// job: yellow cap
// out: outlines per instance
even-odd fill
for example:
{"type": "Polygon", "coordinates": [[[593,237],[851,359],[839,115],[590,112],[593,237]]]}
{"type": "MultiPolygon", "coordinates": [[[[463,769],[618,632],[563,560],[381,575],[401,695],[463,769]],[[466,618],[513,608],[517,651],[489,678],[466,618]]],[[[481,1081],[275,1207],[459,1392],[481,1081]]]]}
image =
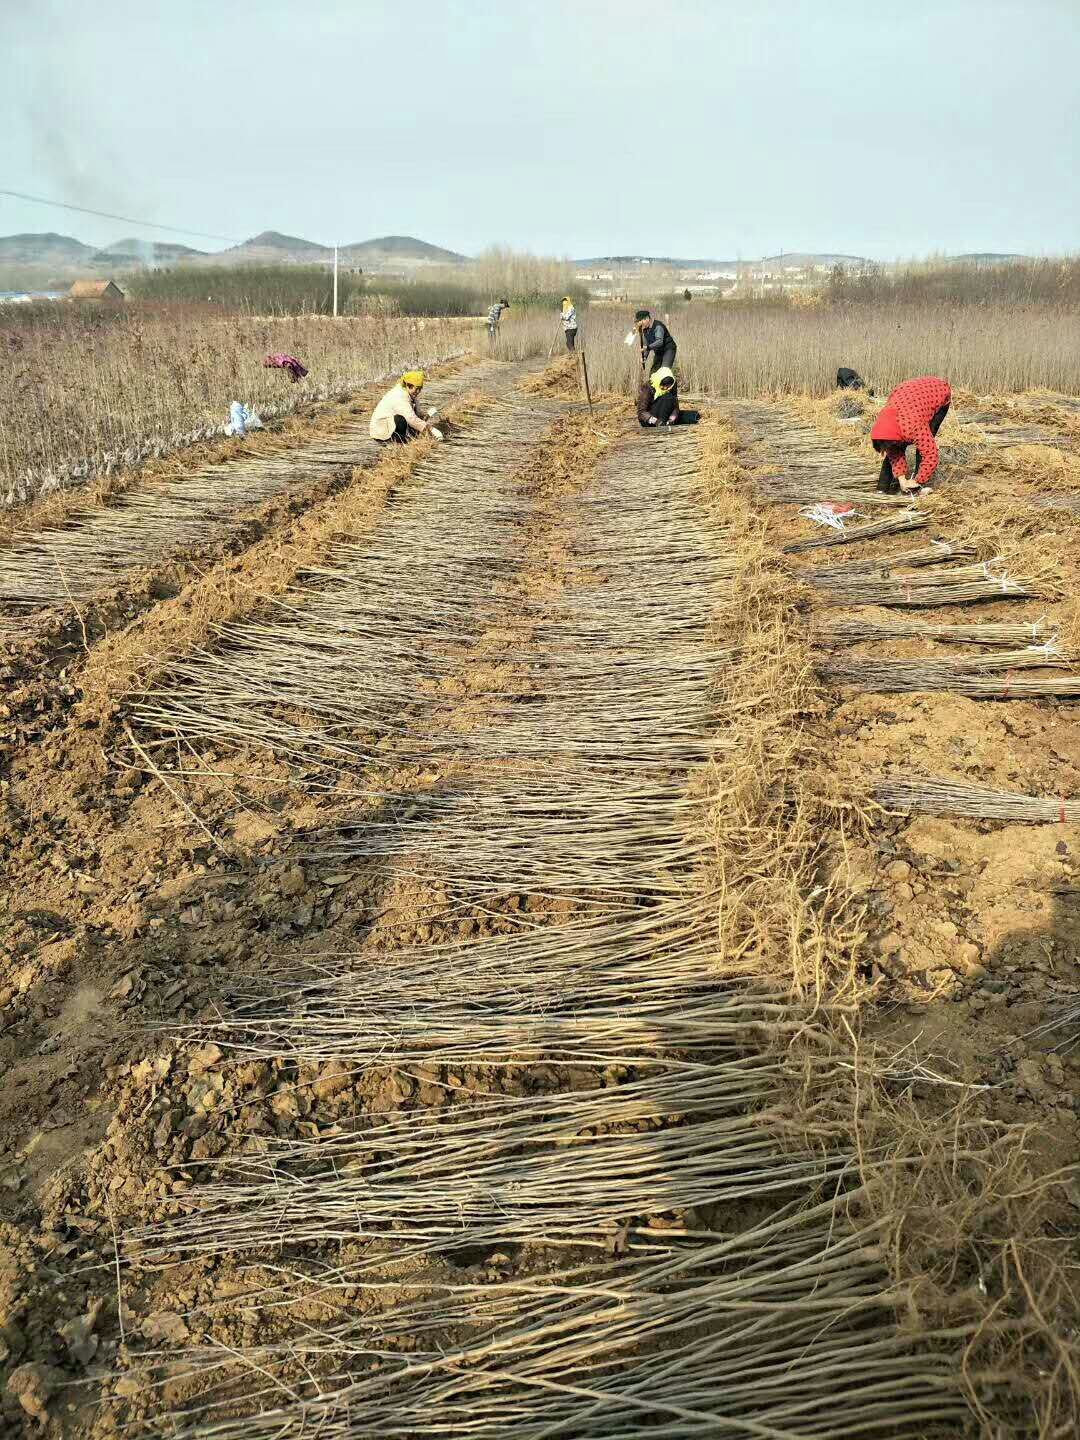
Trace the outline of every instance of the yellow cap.
{"type": "Polygon", "coordinates": [[[424,371],[417,369],[405,372],[401,377],[401,384],[418,388],[423,386],[425,380],[424,371]]]}

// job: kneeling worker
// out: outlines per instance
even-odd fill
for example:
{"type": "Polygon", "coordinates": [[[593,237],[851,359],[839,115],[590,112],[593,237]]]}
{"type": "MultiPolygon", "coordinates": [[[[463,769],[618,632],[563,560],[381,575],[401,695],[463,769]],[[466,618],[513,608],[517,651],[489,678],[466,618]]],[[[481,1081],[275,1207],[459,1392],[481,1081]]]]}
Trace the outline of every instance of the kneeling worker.
{"type": "Polygon", "coordinates": [[[675,376],[670,368],[664,367],[644,378],[638,392],[637,411],[639,422],[642,427],[678,424],[680,414],[675,376]]]}
{"type": "Polygon", "coordinates": [[[369,430],[371,438],[382,443],[407,443],[419,433],[429,430],[435,439],[441,439],[443,434],[428,423],[438,414],[435,410],[429,411],[427,419],[421,418],[415,407],[424,383],[423,370],[411,370],[403,374],[399,383],[383,396],[372,414],[369,430]]]}
{"type": "Polygon", "coordinates": [[[949,409],[952,391],[947,381],[938,377],[926,376],[904,382],[891,392],[871,431],[873,449],[884,456],[877,484],[878,490],[887,493],[913,493],[930,483],[939,462],[939,453],[935,437],[949,409]],[[908,477],[905,447],[910,444],[916,447],[915,475],[908,477]]]}

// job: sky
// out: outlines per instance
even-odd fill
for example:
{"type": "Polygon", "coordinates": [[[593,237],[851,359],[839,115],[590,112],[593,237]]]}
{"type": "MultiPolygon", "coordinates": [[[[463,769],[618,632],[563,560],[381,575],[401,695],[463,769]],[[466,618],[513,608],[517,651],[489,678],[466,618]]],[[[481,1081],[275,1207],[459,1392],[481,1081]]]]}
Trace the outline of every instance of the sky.
{"type": "Polygon", "coordinates": [[[429,0],[422,5],[351,0],[33,0],[0,0],[0,186],[192,230],[187,237],[0,198],[0,233],[59,231],[99,245],[132,233],[220,249],[192,232],[242,239],[267,228],[340,245],[385,234],[408,234],[470,254],[496,242],[539,253],[584,257],[608,253],[734,258],[807,250],[892,258],[986,250],[1037,254],[1080,251],[1080,104],[1080,0],[913,0],[838,4],[809,0],[499,0],[429,0]]]}

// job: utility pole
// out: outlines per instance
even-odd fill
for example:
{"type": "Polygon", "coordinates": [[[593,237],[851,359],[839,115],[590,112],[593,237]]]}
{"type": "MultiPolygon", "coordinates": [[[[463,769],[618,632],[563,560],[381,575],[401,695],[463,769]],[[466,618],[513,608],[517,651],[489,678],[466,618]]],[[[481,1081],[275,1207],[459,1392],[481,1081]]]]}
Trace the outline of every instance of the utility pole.
{"type": "Polygon", "coordinates": [[[333,291],[333,317],[338,317],[338,246],[334,245],[333,291]]]}

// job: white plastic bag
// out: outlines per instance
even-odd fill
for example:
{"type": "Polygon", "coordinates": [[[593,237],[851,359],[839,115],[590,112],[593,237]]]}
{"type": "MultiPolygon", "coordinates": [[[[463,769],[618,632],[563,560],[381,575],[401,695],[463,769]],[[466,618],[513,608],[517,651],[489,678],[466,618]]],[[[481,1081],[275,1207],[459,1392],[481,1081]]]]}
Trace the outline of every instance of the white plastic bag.
{"type": "Polygon", "coordinates": [[[248,430],[262,428],[262,422],[258,414],[241,402],[233,401],[230,406],[229,419],[225,427],[225,434],[242,438],[248,430]]]}

